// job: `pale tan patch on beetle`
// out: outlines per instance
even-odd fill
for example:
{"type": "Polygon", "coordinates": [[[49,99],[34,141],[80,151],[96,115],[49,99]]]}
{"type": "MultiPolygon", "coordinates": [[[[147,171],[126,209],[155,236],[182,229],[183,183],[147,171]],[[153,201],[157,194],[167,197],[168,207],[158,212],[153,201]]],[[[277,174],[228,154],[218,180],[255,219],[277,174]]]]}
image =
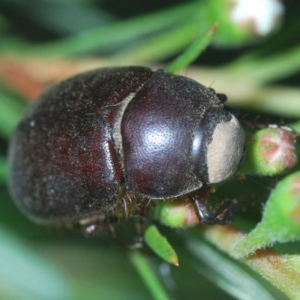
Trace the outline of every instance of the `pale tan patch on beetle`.
{"type": "Polygon", "coordinates": [[[233,175],[238,167],[242,157],[244,149],[244,133],[239,123],[233,115],[229,122],[223,122],[217,125],[213,133],[212,140],[207,149],[207,165],[208,171],[209,183],[215,183],[220,182],[233,175]]]}
{"type": "Polygon", "coordinates": [[[127,107],[131,101],[136,95],[143,87],[145,83],[143,83],[133,92],[130,93],[116,105],[119,105],[120,107],[117,120],[116,120],[114,128],[115,128],[113,136],[115,146],[121,158],[120,162],[123,170],[124,172],[124,158],[122,136],[122,124],[123,116],[125,112],[127,107]]]}
{"type": "Polygon", "coordinates": [[[121,125],[123,117],[123,116],[128,105],[131,101],[136,95],[137,91],[133,92],[129,94],[119,103],[116,105],[120,106],[119,112],[114,126],[116,130],[113,130],[113,138],[115,146],[121,158],[120,161],[123,171],[124,169],[124,164],[123,151],[122,140],[121,125]]]}

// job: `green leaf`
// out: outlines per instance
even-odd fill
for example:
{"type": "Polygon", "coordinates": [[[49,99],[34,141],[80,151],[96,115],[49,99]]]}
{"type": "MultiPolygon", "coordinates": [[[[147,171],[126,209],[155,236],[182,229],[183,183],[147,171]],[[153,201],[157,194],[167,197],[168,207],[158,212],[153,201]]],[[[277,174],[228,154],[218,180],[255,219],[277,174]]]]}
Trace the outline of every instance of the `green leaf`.
{"type": "Polygon", "coordinates": [[[150,225],[146,230],[144,235],[144,239],[147,245],[159,256],[164,260],[174,265],[179,266],[177,254],[171,245],[168,241],[160,232],[156,226],[152,225],[150,225]]]}
{"type": "Polygon", "coordinates": [[[17,291],[16,293],[24,294],[24,298],[35,299],[40,300],[45,299],[49,300],[66,299],[71,299],[71,291],[67,280],[61,272],[52,264],[40,256],[15,237],[14,237],[12,233],[0,228],[0,281],[5,283],[8,289],[17,291]]]}
{"type": "Polygon", "coordinates": [[[266,204],[264,209],[262,221],[258,224],[254,230],[237,242],[233,250],[234,256],[237,257],[242,257],[247,256],[259,249],[272,245],[275,242],[284,243],[282,242],[300,240],[300,170],[288,176],[279,182],[272,192],[266,204]]]}
{"type": "Polygon", "coordinates": [[[246,299],[250,300],[254,299],[267,300],[275,299],[268,291],[261,283],[261,282],[250,275],[247,270],[243,269],[238,263],[234,261],[227,256],[221,254],[217,249],[201,239],[200,238],[196,239],[191,238],[191,239],[187,241],[187,247],[191,253],[195,256],[193,265],[199,273],[203,275],[213,282],[218,286],[236,299],[246,299]],[[199,260],[204,264],[205,268],[199,266],[199,260]]]}

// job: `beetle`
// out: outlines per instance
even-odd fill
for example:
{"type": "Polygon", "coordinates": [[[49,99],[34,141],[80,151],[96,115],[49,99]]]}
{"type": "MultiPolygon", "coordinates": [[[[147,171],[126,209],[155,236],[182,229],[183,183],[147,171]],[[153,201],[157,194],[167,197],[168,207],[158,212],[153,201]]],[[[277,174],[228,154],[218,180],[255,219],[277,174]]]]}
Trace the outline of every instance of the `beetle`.
{"type": "Polygon", "coordinates": [[[213,214],[209,208],[209,202],[204,195],[206,188],[212,184],[223,181],[234,174],[242,159],[244,148],[244,133],[236,117],[225,108],[226,96],[216,92],[187,77],[171,74],[163,70],[153,70],[147,67],[132,66],[96,69],[77,75],[55,85],[42,94],[29,108],[18,125],[11,139],[9,150],[9,187],[12,197],[23,212],[35,221],[48,224],[80,224],[84,226],[111,222],[127,215],[134,214],[149,202],[188,198],[194,203],[201,222],[208,223],[222,223],[226,221],[222,214],[213,214]]]}

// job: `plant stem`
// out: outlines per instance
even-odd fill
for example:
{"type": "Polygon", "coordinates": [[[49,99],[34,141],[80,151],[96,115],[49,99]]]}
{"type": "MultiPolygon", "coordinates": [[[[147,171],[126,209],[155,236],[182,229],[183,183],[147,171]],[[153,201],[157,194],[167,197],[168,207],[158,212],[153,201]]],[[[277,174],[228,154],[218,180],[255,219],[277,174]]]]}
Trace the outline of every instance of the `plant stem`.
{"type": "Polygon", "coordinates": [[[0,91],[0,108],[1,106],[0,115],[0,135],[1,135],[6,138],[10,137],[20,118],[25,108],[25,102],[24,104],[18,101],[13,97],[7,93],[0,91]]]}
{"type": "Polygon", "coordinates": [[[217,24],[214,24],[206,33],[205,35],[199,35],[199,36],[190,46],[187,50],[173,61],[167,68],[167,71],[174,73],[178,72],[189,66],[208,46],[211,42],[214,35],[217,29],[217,24]]]}
{"type": "Polygon", "coordinates": [[[148,261],[147,260],[140,252],[136,251],[132,251],[129,253],[129,257],[132,264],[135,268],[139,274],[151,293],[154,299],[159,300],[168,300],[169,298],[166,292],[153,271],[148,261]]]}
{"type": "MultiPolygon", "coordinates": [[[[104,27],[87,30],[62,39],[35,47],[29,44],[26,52],[24,48],[24,54],[37,54],[41,56],[46,55],[54,57],[59,57],[75,55],[95,49],[103,49],[124,43],[129,43],[144,35],[156,32],[174,24],[174,23],[185,20],[199,10],[199,2],[194,2],[188,4],[177,6],[171,9],[163,10],[143,16],[115,23],[104,27]]],[[[3,48],[2,52],[12,53],[13,49],[17,53],[19,53],[19,48],[14,49],[10,48],[7,49],[3,48]]]]}
{"type": "Polygon", "coordinates": [[[256,57],[248,56],[242,57],[226,67],[229,70],[234,72],[243,73],[244,78],[248,78],[255,82],[261,86],[269,82],[283,78],[288,76],[298,71],[300,67],[300,45],[299,45],[279,54],[268,57],[264,57],[260,59],[256,57]]]}
{"type": "Polygon", "coordinates": [[[199,35],[199,27],[201,27],[198,22],[193,21],[191,22],[187,22],[170,30],[154,36],[153,38],[148,38],[147,40],[143,41],[138,44],[133,45],[133,47],[127,48],[125,51],[119,52],[113,58],[118,63],[122,63],[126,62],[127,65],[131,63],[137,64],[141,62],[144,63],[148,61],[156,61],[164,58],[177,52],[181,50],[199,35]]]}
{"type": "Polygon", "coordinates": [[[0,183],[5,182],[7,174],[7,161],[4,157],[0,157],[0,183]]]}
{"type": "MultiPolygon", "coordinates": [[[[247,265],[274,285],[291,299],[298,300],[300,293],[300,273],[290,265],[286,259],[287,255],[278,254],[271,250],[268,249],[264,250],[260,250],[249,256],[238,259],[243,263],[247,265]]],[[[205,238],[210,242],[233,258],[235,257],[233,250],[235,244],[238,242],[242,235],[241,233],[232,227],[228,226],[208,226],[205,231],[205,238]]],[[[300,256],[296,255],[294,257],[296,256],[299,262],[300,256]]]]}

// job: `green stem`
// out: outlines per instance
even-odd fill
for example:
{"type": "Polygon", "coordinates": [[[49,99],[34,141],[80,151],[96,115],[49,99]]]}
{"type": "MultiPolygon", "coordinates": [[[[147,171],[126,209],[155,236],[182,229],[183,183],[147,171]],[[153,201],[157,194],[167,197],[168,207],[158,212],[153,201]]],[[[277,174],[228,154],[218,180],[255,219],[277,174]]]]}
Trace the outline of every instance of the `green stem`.
{"type": "Polygon", "coordinates": [[[147,260],[140,252],[136,251],[132,251],[129,253],[129,257],[132,264],[135,268],[141,277],[151,293],[154,299],[159,300],[168,300],[169,298],[161,283],[159,281],[157,277],[153,271],[148,261],[147,260]]]}
{"type": "Polygon", "coordinates": [[[3,92],[5,91],[0,91],[0,108],[1,106],[0,113],[0,135],[1,135],[6,138],[9,138],[21,117],[22,114],[25,108],[25,104],[19,101],[12,96],[8,93],[3,92]]]}
{"type": "Polygon", "coordinates": [[[189,66],[208,46],[211,42],[214,35],[217,29],[217,24],[214,24],[210,29],[205,35],[199,35],[198,37],[190,46],[184,53],[177,58],[167,67],[167,71],[174,73],[178,72],[189,66]]]}
{"type": "Polygon", "coordinates": [[[152,38],[149,38],[132,47],[128,48],[124,51],[118,53],[117,55],[113,56],[113,59],[121,63],[126,61],[126,64],[142,62],[159,60],[164,58],[168,55],[174,54],[181,50],[199,35],[199,23],[194,21],[192,22],[188,22],[176,27],[170,31],[164,32],[152,38]]]}
{"type": "Polygon", "coordinates": [[[233,249],[231,254],[236,258],[246,257],[247,256],[251,254],[258,249],[264,248],[265,247],[273,242],[273,238],[272,240],[267,240],[266,238],[267,234],[266,234],[268,230],[264,224],[263,226],[257,225],[257,227],[247,235],[238,241],[235,245],[233,249]]]}
{"type": "MultiPolygon", "coordinates": [[[[252,74],[248,75],[248,66],[244,71],[242,66],[238,69],[232,68],[230,65],[216,68],[210,67],[210,68],[202,66],[198,68],[189,68],[188,73],[189,77],[207,86],[211,86],[217,91],[227,94],[229,98],[227,104],[242,108],[254,110],[258,112],[265,112],[278,115],[284,117],[291,117],[300,118],[300,107],[299,103],[300,95],[300,89],[296,87],[290,87],[275,85],[271,85],[261,86],[261,85],[252,74]]],[[[259,68],[264,68],[263,62],[259,68]]]]}
{"type": "Polygon", "coordinates": [[[226,67],[231,71],[235,71],[244,77],[249,79],[261,86],[269,82],[283,78],[292,74],[298,71],[300,67],[300,45],[299,45],[289,50],[273,56],[267,58],[265,57],[258,59],[257,57],[247,56],[237,60],[232,64],[226,67]]]}
{"type": "MultiPolygon", "coordinates": [[[[299,271],[291,267],[286,259],[286,255],[277,254],[269,250],[258,250],[255,254],[245,257],[240,257],[239,261],[247,265],[274,285],[291,299],[299,299],[300,289],[300,277],[299,271]]],[[[205,232],[205,236],[208,241],[235,259],[237,253],[232,251],[233,245],[237,245],[242,235],[232,227],[210,226],[205,232]]]]}
{"type": "MultiPolygon", "coordinates": [[[[139,17],[125,21],[115,23],[106,27],[96,28],[77,33],[69,37],[35,47],[33,50],[32,46],[28,48],[28,52],[24,51],[25,54],[33,54],[55,56],[61,57],[66,56],[75,55],[95,49],[103,49],[106,47],[110,47],[124,43],[129,43],[144,35],[149,34],[173,25],[177,22],[186,20],[194,14],[199,11],[199,2],[194,2],[188,4],[182,5],[166,10],[162,10],[156,13],[152,13],[148,15],[139,17]]],[[[14,49],[10,48],[5,50],[10,52],[14,49]]],[[[5,48],[0,51],[4,52],[5,48]]]]}
{"type": "Polygon", "coordinates": [[[4,157],[0,157],[0,183],[1,183],[6,181],[7,169],[7,161],[4,157]]]}
{"type": "Polygon", "coordinates": [[[292,268],[285,260],[285,255],[281,255],[273,253],[264,252],[260,252],[255,256],[241,260],[245,263],[256,272],[266,279],[285,294],[289,298],[287,299],[297,300],[299,299],[300,289],[300,275],[298,270],[292,268]]]}

